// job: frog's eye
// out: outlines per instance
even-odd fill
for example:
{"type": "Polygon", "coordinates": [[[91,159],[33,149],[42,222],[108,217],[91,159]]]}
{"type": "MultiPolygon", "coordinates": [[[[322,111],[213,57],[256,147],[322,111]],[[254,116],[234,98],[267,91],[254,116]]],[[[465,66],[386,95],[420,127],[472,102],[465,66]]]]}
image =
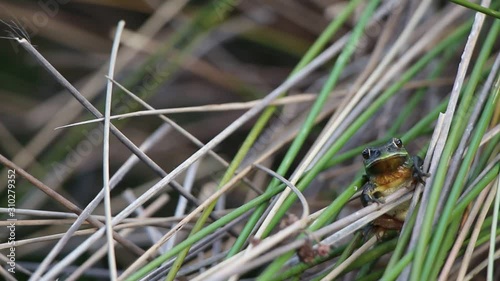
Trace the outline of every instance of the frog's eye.
{"type": "Polygon", "coordinates": [[[400,148],[404,145],[403,144],[401,140],[397,138],[393,138],[392,143],[393,141],[393,143],[396,147],[400,148]]]}
{"type": "Polygon", "coordinates": [[[362,152],[362,157],[365,159],[369,159],[371,154],[371,152],[369,148],[365,148],[362,152]]]}

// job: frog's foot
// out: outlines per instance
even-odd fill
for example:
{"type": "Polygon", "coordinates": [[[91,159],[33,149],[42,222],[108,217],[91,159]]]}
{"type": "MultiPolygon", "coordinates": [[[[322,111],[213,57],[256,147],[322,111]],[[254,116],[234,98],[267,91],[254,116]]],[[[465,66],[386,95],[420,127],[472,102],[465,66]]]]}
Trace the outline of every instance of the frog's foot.
{"type": "Polygon", "coordinates": [[[371,198],[371,202],[375,202],[379,204],[385,204],[386,202],[384,198],[380,197],[381,198],[373,197],[371,198]]]}
{"type": "Polygon", "coordinates": [[[422,169],[423,161],[419,156],[413,156],[413,163],[414,163],[413,167],[413,171],[412,176],[415,180],[424,185],[425,185],[425,182],[424,177],[429,177],[430,175],[429,173],[425,173],[422,169]]]}
{"type": "Polygon", "coordinates": [[[384,204],[385,202],[380,193],[380,192],[374,190],[377,188],[376,185],[370,182],[367,182],[362,188],[363,190],[361,195],[361,199],[363,206],[367,206],[371,203],[376,202],[380,204],[384,204]]]}
{"type": "Polygon", "coordinates": [[[385,202],[384,198],[376,196],[378,193],[371,190],[364,190],[362,194],[361,195],[361,199],[364,206],[366,206],[370,204],[371,203],[375,202],[379,204],[385,204],[385,202]]]}

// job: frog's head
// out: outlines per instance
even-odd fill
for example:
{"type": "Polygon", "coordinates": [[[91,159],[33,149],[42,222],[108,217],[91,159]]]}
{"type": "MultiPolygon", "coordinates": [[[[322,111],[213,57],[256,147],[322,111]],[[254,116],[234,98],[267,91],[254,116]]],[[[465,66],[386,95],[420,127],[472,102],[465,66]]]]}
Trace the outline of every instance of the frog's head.
{"type": "Polygon", "coordinates": [[[396,170],[401,166],[411,161],[407,151],[406,151],[401,140],[396,138],[393,138],[386,144],[382,146],[373,148],[367,148],[363,150],[362,155],[364,159],[364,164],[367,175],[390,173],[396,170]]]}

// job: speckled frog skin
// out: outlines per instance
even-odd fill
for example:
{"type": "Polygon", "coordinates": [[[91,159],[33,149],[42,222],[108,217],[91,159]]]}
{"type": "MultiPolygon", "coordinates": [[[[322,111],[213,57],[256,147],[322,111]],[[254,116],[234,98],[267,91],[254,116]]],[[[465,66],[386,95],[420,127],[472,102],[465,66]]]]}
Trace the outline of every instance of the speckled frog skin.
{"type": "MultiPolygon", "coordinates": [[[[364,207],[373,202],[384,203],[384,198],[402,188],[409,188],[418,182],[425,183],[422,177],[429,176],[421,170],[422,160],[420,157],[416,156],[411,157],[405,149],[401,140],[393,137],[388,143],[379,147],[369,148],[364,149],[362,153],[366,173],[363,177],[364,184],[362,190],[361,200],[364,207]]],[[[389,229],[400,229],[405,219],[410,203],[409,201],[400,205],[383,216],[373,222],[374,225],[389,229]]]]}

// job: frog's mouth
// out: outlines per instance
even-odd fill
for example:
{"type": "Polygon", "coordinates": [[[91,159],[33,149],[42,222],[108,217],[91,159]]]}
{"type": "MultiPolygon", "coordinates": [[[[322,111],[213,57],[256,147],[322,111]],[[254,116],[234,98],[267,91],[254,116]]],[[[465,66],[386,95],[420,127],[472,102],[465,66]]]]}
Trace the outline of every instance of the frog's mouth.
{"type": "Polygon", "coordinates": [[[397,170],[399,167],[403,165],[407,158],[407,154],[395,154],[390,156],[378,159],[375,160],[367,165],[367,169],[368,168],[370,172],[377,173],[385,173],[397,170]]]}

